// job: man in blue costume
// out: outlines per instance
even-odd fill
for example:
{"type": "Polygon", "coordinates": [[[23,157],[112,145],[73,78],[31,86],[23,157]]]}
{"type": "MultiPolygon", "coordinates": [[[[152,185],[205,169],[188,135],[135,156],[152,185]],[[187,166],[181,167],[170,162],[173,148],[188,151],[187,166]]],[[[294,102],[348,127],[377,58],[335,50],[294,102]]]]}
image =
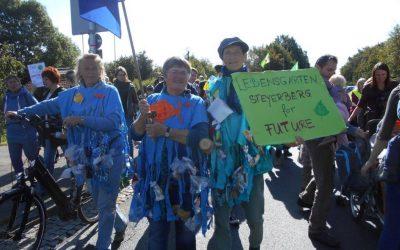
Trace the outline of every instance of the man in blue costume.
{"type": "Polygon", "coordinates": [[[213,101],[210,108],[217,104],[216,112],[212,113],[213,117],[218,117],[213,123],[213,135],[214,147],[211,153],[211,177],[213,185],[212,196],[215,215],[215,230],[207,249],[230,250],[232,243],[229,223],[229,219],[233,206],[239,204],[243,207],[250,230],[249,242],[251,249],[260,249],[263,236],[264,190],[263,174],[273,168],[267,148],[254,145],[247,122],[232,82],[231,74],[237,72],[246,72],[245,60],[249,49],[248,45],[237,37],[223,39],[218,49],[219,55],[223,62],[222,73],[221,77],[210,83],[210,97],[213,101]],[[232,113],[223,120],[218,113],[232,113]],[[220,112],[223,106],[226,112],[220,112]]]}

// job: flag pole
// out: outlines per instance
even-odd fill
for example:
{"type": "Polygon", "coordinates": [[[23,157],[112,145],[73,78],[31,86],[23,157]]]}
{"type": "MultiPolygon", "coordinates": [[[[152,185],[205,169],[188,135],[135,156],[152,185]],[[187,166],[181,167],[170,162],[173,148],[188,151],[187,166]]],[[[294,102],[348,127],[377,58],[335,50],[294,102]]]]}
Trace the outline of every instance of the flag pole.
{"type": "Polygon", "coordinates": [[[139,86],[141,91],[142,98],[143,96],[144,98],[145,94],[142,82],[139,66],[135,51],[132,37],[129,24],[125,6],[125,0],[121,0],[123,10],[126,24],[131,48],[134,61],[135,67],[139,82],[139,86]]]}

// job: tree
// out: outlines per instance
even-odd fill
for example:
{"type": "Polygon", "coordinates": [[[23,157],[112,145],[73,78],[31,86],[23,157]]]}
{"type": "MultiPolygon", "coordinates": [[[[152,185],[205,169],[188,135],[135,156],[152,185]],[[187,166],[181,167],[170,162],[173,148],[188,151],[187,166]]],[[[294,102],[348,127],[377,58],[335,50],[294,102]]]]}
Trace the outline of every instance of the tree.
{"type": "Polygon", "coordinates": [[[80,53],[78,48],[73,44],[71,40],[57,30],[53,25],[43,5],[33,0],[26,1],[14,0],[0,0],[0,44],[12,44],[11,50],[16,59],[26,65],[43,61],[47,65],[52,65],[58,67],[73,67],[77,58],[80,53]]]}
{"type": "Polygon", "coordinates": [[[390,34],[390,36],[387,42],[386,43],[386,48],[385,55],[386,53],[389,57],[387,60],[388,65],[391,70],[391,75],[399,77],[399,81],[400,79],[400,25],[396,25],[393,30],[390,34]]]}
{"type": "Polygon", "coordinates": [[[275,42],[281,45],[286,49],[294,60],[298,62],[299,68],[309,68],[310,66],[307,54],[307,52],[302,50],[302,49],[297,43],[294,38],[287,35],[279,35],[275,40],[275,42]]]}
{"type": "MultiPolygon", "coordinates": [[[[133,56],[124,56],[117,59],[117,60],[110,63],[106,63],[105,68],[106,66],[106,72],[110,79],[112,81],[115,75],[115,72],[118,66],[120,66],[124,67],[127,71],[129,79],[133,80],[138,78],[135,67],[133,56]]],[[[137,57],[142,80],[146,80],[150,78],[152,76],[153,68],[153,60],[147,57],[146,52],[144,51],[135,56],[137,56],[137,57]]]]}
{"type": "Polygon", "coordinates": [[[281,70],[290,69],[295,63],[295,62],[289,52],[280,44],[276,42],[274,42],[267,46],[253,47],[249,52],[249,56],[247,61],[247,65],[249,66],[250,71],[257,72],[267,70],[281,70]],[[264,69],[260,66],[260,62],[266,57],[267,53],[269,54],[269,62],[264,69]]]}
{"type": "Polygon", "coordinates": [[[196,55],[191,54],[189,57],[189,62],[190,62],[192,67],[196,68],[198,72],[198,78],[201,74],[206,80],[208,76],[215,75],[216,75],[216,73],[211,62],[207,59],[199,59],[194,56],[196,55]]]}
{"type": "Polygon", "coordinates": [[[256,46],[250,49],[248,56],[247,64],[251,71],[255,71],[255,72],[267,70],[287,70],[292,68],[297,61],[299,64],[299,68],[310,68],[307,52],[302,50],[302,48],[297,43],[294,38],[287,35],[279,35],[273,42],[268,45],[264,45],[257,47],[256,46]],[[264,69],[260,65],[261,61],[266,57],[267,53],[269,54],[269,62],[264,69]]]}
{"type": "Polygon", "coordinates": [[[347,63],[341,68],[341,72],[346,78],[350,82],[355,82],[358,78],[363,77],[367,78],[371,76],[374,65],[379,62],[383,62],[386,63],[391,71],[391,75],[394,77],[400,77],[400,25],[396,25],[393,30],[390,34],[389,39],[383,42],[371,47],[366,47],[362,49],[358,50],[356,54],[351,57],[349,57],[347,63]]]}

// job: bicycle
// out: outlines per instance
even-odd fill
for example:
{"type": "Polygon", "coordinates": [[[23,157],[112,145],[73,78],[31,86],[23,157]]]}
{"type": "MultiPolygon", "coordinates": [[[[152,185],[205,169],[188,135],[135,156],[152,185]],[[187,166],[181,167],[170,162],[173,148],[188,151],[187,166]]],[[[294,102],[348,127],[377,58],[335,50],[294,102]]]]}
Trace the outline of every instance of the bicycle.
{"type": "MultiPolygon", "coordinates": [[[[37,249],[41,246],[46,228],[46,209],[42,197],[35,192],[35,188],[40,184],[47,192],[49,196],[54,202],[57,208],[59,218],[64,221],[74,219],[78,217],[84,222],[90,224],[97,222],[98,218],[98,212],[90,191],[90,185],[86,183],[80,186],[76,185],[76,177],[71,173],[71,189],[68,195],[64,194],[60,187],[50,173],[45,167],[39,155],[35,161],[30,162],[25,174],[21,173],[17,175],[17,183],[9,190],[0,194],[0,235],[0,247],[4,247],[4,249],[20,249],[24,248],[33,249],[37,249]]],[[[29,123],[36,127],[43,125],[43,121],[37,116],[30,119],[22,116],[18,116],[13,119],[18,119],[29,123]]]]}
{"type": "MultiPolygon", "coordinates": [[[[352,217],[358,222],[367,217],[373,218],[377,220],[379,228],[383,227],[384,221],[383,196],[381,183],[376,181],[376,173],[372,172],[368,180],[369,184],[368,188],[363,192],[350,192],[349,198],[352,217]]],[[[382,159],[379,159],[380,163],[378,164],[382,164],[382,159]]]]}

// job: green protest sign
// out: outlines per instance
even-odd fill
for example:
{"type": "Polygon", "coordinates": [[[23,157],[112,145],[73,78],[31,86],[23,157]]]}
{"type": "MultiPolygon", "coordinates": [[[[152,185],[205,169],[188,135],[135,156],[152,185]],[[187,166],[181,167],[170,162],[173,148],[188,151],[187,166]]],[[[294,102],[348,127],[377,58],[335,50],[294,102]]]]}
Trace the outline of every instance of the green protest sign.
{"type": "Polygon", "coordinates": [[[295,141],[295,136],[300,136],[306,140],[337,134],[341,132],[345,129],[345,123],[328,91],[324,82],[318,71],[313,68],[311,69],[302,69],[294,71],[268,71],[260,73],[236,73],[232,74],[233,84],[238,95],[245,114],[247,118],[256,143],[260,145],[288,143],[295,141]]]}

